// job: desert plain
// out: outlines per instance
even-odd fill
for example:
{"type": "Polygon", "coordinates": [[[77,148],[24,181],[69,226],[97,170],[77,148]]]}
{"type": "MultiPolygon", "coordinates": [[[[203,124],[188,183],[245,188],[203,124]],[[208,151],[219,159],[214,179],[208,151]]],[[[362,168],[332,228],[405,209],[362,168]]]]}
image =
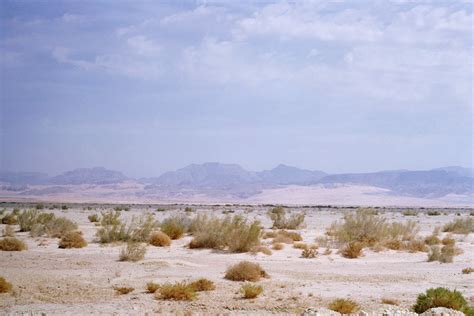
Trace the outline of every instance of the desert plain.
{"type": "MultiPolygon", "coordinates": [[[[100,214],[118,207],[112,204],[68,204],[66,209],[46,203],[44,212],[69,219],[76,223],[87,243],[86,247],[74,249],[58,249],[58,239],[44,236],[32,237],[29,232],[19,232],[18,225],[13,225],[15,236],[26,244],[28,249],[23,251],[0,251],[0,275],[14,286],[10,293],[0,294],[0,314],[30,314],[67,315],[90,314],[152,314],[156,313],[177,314],[300,314],[309,308],[326,308],[331,301],[338,298],[350,299],[360,304],[360,309],[374,315],[381,315],[387,310],[409,311],[419,294],[429,288],[444,287],[460,291],[472,305],[474,298],[474,273],[466,274],[461,271],[474,265],[474,234],[453,234],[441,231],[443,226],[455,220],[472,218],[472,208],[417,208],[413,209],[389,207],[372,208],[377,217],[388,222],[416,222],[418,229],[417,238],[423,239],[432,234],[437,227],[441,228],[439,239],[449,236],[455,239],[459,252],[451,263],[427,262],[428,252],[411,252],[404,250],[391,250],[385,247],[366,247],[359,258],[343,257],[336,245],[322,242],[330,225],[357,211],[356,207],[307,206],[286,206],[285,211],[288,216],[305,212],[304,227],[294,230],[302,236],[302,242],[318,248],[316,258],[303,258],[301,250],[288,243],[280,250],[272,249],[272,238],[264,238],[263,233],[272,230],[272,221],[267,214],[273,205],[206,205],[202,204],[188,205],[180,204],[160,205],[132,204],[120,212],[120,218],[125,222],[148,213],[159,223],[168,217],[179,216],[193,218],[201,214],[220,217],[241,215],[249,222],[258,220],[262,228],[261,244],[271,250],[271,254],[259,252],[232,253],[226,250],[192,249],[188,246],[193,237],[187,234],[165,247],[147,246],[143,260],[132,262],[119,260],[119,255],[124,243],[99,244],[96,234],[100,226],[87,218],[91,215],[100,214]],[[146,290],[146,283],[189,282],[201,278],[209,279],[216,285],[213,291],[199,292],[195,300],[188,301],[164,300],[146,290]],[[263,293],[254,299],[243,299],[240,289],[243,283],[225,279],[226,269],[243,260],[259,264],[270,276],[255,283],[263,287],[263,293]],[[119,295],[114,288],[123,286],[134,288],[129,294],[119,295]],[[392,301],[397,305],[384,303],[392,301]]],[[[34,203],[3,203],[4,215],[16,208],[23,210],[36,208],[34,203]]],[[[0,224],[0,233],[8,225],[0,224]]]]}

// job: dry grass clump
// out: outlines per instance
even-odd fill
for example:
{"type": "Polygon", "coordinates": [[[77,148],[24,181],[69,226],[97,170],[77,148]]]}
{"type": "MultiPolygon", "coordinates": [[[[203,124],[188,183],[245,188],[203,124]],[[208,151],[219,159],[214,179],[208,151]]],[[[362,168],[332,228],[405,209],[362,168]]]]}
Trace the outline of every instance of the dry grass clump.
{"type": "Polygon", "coordinates": [[[284,248],[284,243],[280,243],[276,242],[278,243],[273,243],[272,249],[273,247],[273,249],[278,251],[279,250],[285,249],[284,248]]]}
{"type": "Polygon", "coordinates": [[[13,237],[15,236],[15,232],[13,226],[9,225],[7,225],[3,230],[3,237],[13,237]]]}
{"type": "Polygon", "coordinates": [[[273,238],[277,237],[277,231],[271,230],[273,231],[266,231],[262,234],[262,238],[265,239],[273,238]]]}
{"type": "Polygon", "coordinates": [[[364,244],[360,242],[354,241],[346,244],[340,251],[343,257],[353,259],[362,256],[362,251],[364,247],[364,244]]]}
{"type": "Polygon", "coordinates": [[[402,213],[402,215],[407,216],[417,216],[417,211],[416,211],[412,209],[407,209],[409,210],[404,210],[402,213]]]}
{"type": "Polygon", "coordinates": [[[183,216],[173,216],[175,217],[170,217],[164,220],[160,225],[160,227],[161,231],[168,235],[172,240],[180,239],[186,232],[189,225],[189,219],[183,216]]]}
{"type": "Polygon", "coordinates": [[[452,236],[447,235],[449,236],[447,236],[441,240],[441,243],[444,245],[454,245],[456,241],[452,237],[452,236]]]}
{"type": "Polygon", "coordinates": [[[474,268],[470,267],[468,268],[466,268],[462,269],[462,273],[465,274],[469,274],[474,272],[474,268]]]}
{"type": "Polygon", "coordinates": [[[241,262],[228,268],[225,275],[225,279],[233,281],[249,281],[254,282],[259,281],[262,277],[264,278],[269,277],[267,273],[263,270],[259,264],[246,261],[241,261],[241,262]]]}
{"type": "Polygon", "coordinates": [[[171,245],[171,240],[168,235],[162,232],[154,232],[150,237],[149,242],[151,245],[159,247],[166,247],[171,245]]]}
{"type": "Polygon", "coordinates": [[[293,244],[293,248],[298,249],[308,249],[308,244],[303,242],[294,242],[293,244]]]}
{"type": "Polygon", "coordinates": [[[352,300],[348,299],[334,299],[328,306],[328,308],[334,311],[338,312],[342,314],[350,314],[355,312],[359,310],[361,308],[360,307],[357,303],[352,300]]]}
{"type": "Polygon", "coordinates": [[[148,293],[155,293],[160,287],[160,285],[156,283],[152,282],[148,282],[146,285],[146,289],[148,293]]]}
{"type": "Polygon", "coordinates": [[[262,253],[266,255],[272,255],[272,252],[268,247],[261,245],[257,246],[255,246],[250,249],[250,252],[253,254],[262,253]]]}
{"type": "Polygon", "coordinates": [[[144,215],[139,217],[134,216],[128,224],[122,222],[120,218],[120,212],[108,211],[110,212],[102,213],[102,217],[100,222],[101,228],[97,231],[96,235],[98,238],[100,243],[110,243],[120,241],[146,242],[149,240],[151,233],[157,228],[157,223],[151,214],[144,215]]]}
{"type": "Polygon", "coordinates": [[[304,226],[304,222],[305,216],[304,212],[291,215],[288,219],[286,216],[286,212],[284,208],[280,206],[271,209],[268,213],[268,215],[273,222],[272,228],[283,229],[296,229],[300,228],[304,226]]]}
{"type": "Polygon", "coordinates": [[[12,213],[5,215],[2,219],[2,224],[10,225],[14,225],[18,223],[18,220],[16,215],[12,212],[12,213]]]}
{"type": "Polygon", "coordinates": [[[465,312],[467,315],[470,310],[472,312],[462,294],[456,290],[452,291],[446,288],[439,287],[437,288],[430,288],[424,293],[418,295],[416,304],[412,307],[415,312],[420,314],[431,308],[439,307],[443,307],[465,312]]]}
{"type": "Polygon", "coordinates": [[[88,220],[93,223],[98,222],[99,222],[99,215],[97,214],[93,214],[88,216],[88,220]]]}
{"type": "Polygon", "coordinates": [[[441,214],[441,212],[437,210],[431,210],[427,212],[427,215],[430,216],[440,216],[441,214]]]}
{"type": "Polygon", "coordinates": [[[302,236],[297,232],[292,232],[284,230],[279,230],[277,233],[277,235],[273,240],[274,243],[281,242],[291,244],[298,241],[302,241],[302,236]]]}
{"type": "Polygon", "coordinates": [[[185,282],[177,282],[175,283],[166,283],[160,286],[156,294],[156,298],[165,300],[186,301],[190,301],[196,299],[196,291],[194,287],[189,284],[185,282]]]}
{"type": "Polygon", "coordinates": [[[119,259],[121,261],[130,261],[134,262],[138,261],[143,260],[146,252],[146,247],[140,243],[138,242],[128,242],[127,245],[122,248],[120,252],[119,259]]]}
{"type": "Polygon", "coordinates": [[[429,251],[428,256],[428,262],[437,261],[441,262],[442,263],[452,263],[453,261],[454,256],[459,255],[463,251],[453,245],[446,245],[441,248],[438,246],[432,246],[429,251]]]}
{"type": "Polygon", "coordinates": [[[263,287],[261,286],[249,283],[244,283],[246,284],[243,284],[240,290],[243,295],[243,298],[248,299],[253,299],[260,295],[263,291],[263,287]]]}
{"type": "Polygon", "coordinates": [[[451,222],[446,224],[443,228],[443,232],[450,232],[456,234],[464,234],[466,235],[470,233],[474,232],[474,219],[472,218],[467,218],[463,219],[457,219],[451,222]]]}
{"type": "Polygon", "coordinates": [[[392,305],[397,306],[399,305],[399,301],[398,301],[394,299],[386,298],[382,298],[381,301],[382,304],[392,305]]]}
{"type": "Polygon", "coordinates": [[[215,286],[213,281],[203,278],[201,278],[197,280],[190,283],[189,285],[194,288],[196,292],[207,291],[211,291],[215,289],[215,286]]]}
{"type": "Polygon", "coordinates": [[[128,294],[129,293],[135,290],[134,289],[133,287],[114,287],[114,291],[115,290],[117,294],[122,295],[128,294]]]}
{"type": "Polygon", "coordinates": [[[307,259],[316,258],[317,254],[318,253],[316,249],[306,248],[302,251],[301,257],[302,256],[304,258],[309,258],[307,259]]]}
{"type": "Polygon", "coordinates": [[[87,242],[83,239],[82,232],[76,231],[72,231],[64,234],[59,242],[58,246],[63,249],[68,248],[82,248],[86,246],[87,246],[87,242]]]}
{"type": "Polygon", "coordinates": [[[205,215],[199,215],[193,220],[191,230],[194,237],[188,247],[193,248],[227,249],[231,252],[245,252],[249,251],[254,247],[259,245],[260,241],[260,234],[261,230],[260,223],[256,221],[249,223],[241,216],[227,217],[223,219],[215,217],[209,217],[205,215]]]}
{"type": "Polygon", "coordinates": [[[27,248],[26,244],[22,241],[14,237],[6,237],[0,240],[0,250],[5,251],[18,251],[27,250],[27,248]]]}
{"type": "Polygon", "coordinates": [[[427,252],[428,250],[428,248],[424,241],[420,239],[412,239],[414,240],[406,241],[403,245],[403,249],[407,251],[412,253],[419,252],[427,252]]]}
{"type": "Polygon", "coordinates": [[[5,278],[1,277],[0,278],[0,293],[6,293],[10,292],[12,288],[12,284],[6,281],[5,278]]]}
{"type": "Polygon", "coordinates": [[[441,242],[441,241],[437,236],[433,234],[434,235],[427,236],[424,241],[426,242],[424,243],[430,246],[435,245],[442,243],[441,242]]]}

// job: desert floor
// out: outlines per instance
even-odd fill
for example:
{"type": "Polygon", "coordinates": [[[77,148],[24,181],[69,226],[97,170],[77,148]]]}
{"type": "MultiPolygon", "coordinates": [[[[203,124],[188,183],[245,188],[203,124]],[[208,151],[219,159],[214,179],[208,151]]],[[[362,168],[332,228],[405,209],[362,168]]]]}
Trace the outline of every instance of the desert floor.
{"type": "MultiPolygon", "coordinates": [[[[464,254],[455,257],[453,263],[427,262],[427,254],[386,250],[379,252],[364,249],[364,256],[356,259],[344,259],[334,248],[331,255],[319,255],[313,259],[301,258],[301,251],[287,244],[282,251],[273,251],[273,255],[243,253],[231,254],[220,251],[190,249],[186,247],[192,237],[187,237],[174,241],[170,247],[160,247],[148,246],[144,261],[135,262],[118,262],[120,245],[102,245],[94,241],[97,228],[87,217],[110,207],[98,205],[96,210],[83,210],[83,205],[77,205],[67,210],[44,210],[76,221],[89,245],[81,249],[58,249],[58,239],[48,238],[31,238],[28,233],[17,232],[16,236],[27,243],[29,250],[18,252],[0,252],[0,274],[14,285],[14,294],[0,294],[0,313],[32,312],[62,315],[101,313],[135,314],[154,313],[300,313],[309,307],[325,307],[333,298],[351,298],[359,303],[363,310],[374,312],[393,307],[381,303],[382,297],[400,301],[399,309],[407,309],[415,302],[417,295],[429,288],[442,286],[461,291],[472,302],[474,294],[474,274],[462,274],[461,269],[474,266],[474,235],[453,235],[464,254]],[[158,300],[144,290],[146,283],[152,281],[159,283],[170,281],[194,280],[203,276],[215,282],[216,291],[200,292],[197,300],[189,302],[179,302],[158,300]],[[241,283],[223,279],[227,267],[242,260],[247,260],[259,263],[271,277],[257,282],[265,288],[263,294],[254,300],[243,300],[239,291],[241,283]],[[113,286],[133,286],[135,291],[126,295],[116,295],[113,286]]],[[[305,242],[311,243],[319,236],[323,236],[327,227],[333,222],[342,218],[344,213],[355,210],[306,208],[306,228],[299,230],[305,242]]],[[[433,229],[457,218],[469,216],[469,209],[456,216],[457,210],[443,210],[443,216],[429,216],[421,210],[417,216],[403,216],[400,210],[381,209],[381,215],[392,221],[416,220],[421,227],[420,236],[430,235],[433,229]]],[[[222,211],[231,209],[249,219],[258,219],[267,230],[272,226],[266,215],[269,206],[192,206],[196,211],[189,216],[202,212],[207,212],[222,216],[222,211]]],[[[129,211],[122,211],[123,219],[150,212],[159,220],[178,213],[185,214],[183,205],[168,206],[166,212],[156,212],[156,207],[135,206],[129,211]]],[[[0,225],[1,232],[5,225],[0,225]]]]}

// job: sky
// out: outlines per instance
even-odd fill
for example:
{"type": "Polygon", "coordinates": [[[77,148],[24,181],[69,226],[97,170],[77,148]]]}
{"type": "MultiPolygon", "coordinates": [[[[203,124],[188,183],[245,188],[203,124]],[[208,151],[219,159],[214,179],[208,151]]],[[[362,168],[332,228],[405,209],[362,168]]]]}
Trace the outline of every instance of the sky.
{"type": "Polygon", "coordinates": [[[452,165],[473,166],[473,3],[469,1],[213,1],[2,1],[0,8],[0,170],[39,171],[54,175],[74,168],[99,166],[122,171],[129,176],[153,176],[194,163],[213,161],[238,164],[250,170],[271,169],[280,163],[333,173],[374,171],[392,169],[426,169],[452,165]]]}

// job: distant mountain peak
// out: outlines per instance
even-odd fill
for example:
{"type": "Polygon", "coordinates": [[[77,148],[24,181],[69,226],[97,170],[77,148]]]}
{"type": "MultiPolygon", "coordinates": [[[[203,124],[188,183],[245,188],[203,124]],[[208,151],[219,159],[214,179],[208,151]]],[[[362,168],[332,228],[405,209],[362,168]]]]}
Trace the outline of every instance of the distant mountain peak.
{"type": "Polygon", "coordinates": [[[122,174],[121,172],[107,169],[103,167],[94,167],[90,168],[77,168],[54,177],[50,179],[50,182],[54,184],[70,185],[87,184],[110,184],[119,183],[127,180],[127,177],[122,174]]]}

